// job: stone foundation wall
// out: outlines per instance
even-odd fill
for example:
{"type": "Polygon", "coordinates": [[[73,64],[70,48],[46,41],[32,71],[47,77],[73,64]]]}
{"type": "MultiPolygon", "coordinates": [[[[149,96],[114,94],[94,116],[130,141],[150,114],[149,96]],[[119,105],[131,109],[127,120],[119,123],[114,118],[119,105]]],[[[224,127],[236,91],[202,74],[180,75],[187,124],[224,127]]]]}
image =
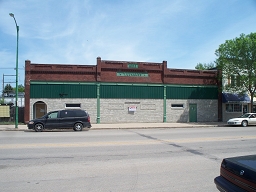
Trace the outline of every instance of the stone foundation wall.
{"type": "Polygon", "coordinates": [[[189,104],[197,104],[197,122],[217,122],[218,120],[218,101],[216,100],[198,100],[193,99],[189,100],[167,100],[166,105],[166,121],[169,122],[189,122],[189,104]],[[172,103],[173,104],[183,105],[183,108],[179,107],[172,107],[172,103]]]}
{"type": "MultiPolygon", "coordinates": [[[[100,99],[100,123],[144,123],[160,123],[164,121],[163,106],[163,100],[159,99],[100,99]]],[[[218,122],[218,100],[166,100],[166,122],[189,122],[189,104],[197,104],[197,122],[218,122]],[[183,105],[183,107],[172,107],[172,103],[173,104],[183,105]]],[[[47,106],[47,112],[64,109],[66,103],[80,103],[82,109],[86,110],[90,115],[91,119],[91,123],[97,123],[97,99],[41,99],[30,99],[30,119],[33,119],[33,107],[36,102],[40,101],[44,102],[47,106]]]]}
{"type": "Polygon", "coordinates": [[[101,105],[101,123],[137,123],[135,122],[146,123],[154,122],[156,123],[163,122],[163,100],[151,99],[153,100],[147,99],[149,100],[137,99],[101,99],[100,103],[101,105]],[[135,107],[135,111],[129,111],[129,107],[134,109],[135,107]]]}

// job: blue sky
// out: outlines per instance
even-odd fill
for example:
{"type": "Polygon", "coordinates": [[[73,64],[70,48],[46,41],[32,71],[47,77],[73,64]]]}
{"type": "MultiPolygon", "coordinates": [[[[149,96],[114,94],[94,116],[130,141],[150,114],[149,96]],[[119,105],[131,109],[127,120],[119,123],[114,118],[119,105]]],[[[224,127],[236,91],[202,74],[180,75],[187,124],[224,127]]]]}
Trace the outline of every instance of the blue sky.
{"type": "MultiPolygon", "coordinates": [[[[248,34],[256,31],[256,0],[130,0],[7,0],[0,0],[0,72],[0,88],[2,92],[3,75],[15,75],[16,43],[16,28],[13,18],[8,15],[13,12],[20,28],[19,39],[19,84],[24,84],[25,60],[30,59],[32,63],[49,64],[76,64],[95,65],[98,55],[104,60],[138,61],[145,62],[161,62],[166,59],[169,68],[194,69],[197,63],[209,63],[215,60],[215,50],[227,40],[240,36],[241,33],[248,34]]],[[[3,81],[15,82],[15,76],[5,76],[3,81]]]]}

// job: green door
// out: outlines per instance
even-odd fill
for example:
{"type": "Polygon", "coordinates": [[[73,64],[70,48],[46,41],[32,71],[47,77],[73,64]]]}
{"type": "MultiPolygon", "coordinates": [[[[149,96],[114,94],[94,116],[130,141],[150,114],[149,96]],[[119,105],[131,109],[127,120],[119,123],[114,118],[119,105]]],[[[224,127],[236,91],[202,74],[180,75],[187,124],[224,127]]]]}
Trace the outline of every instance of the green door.
{"type": "Polygon", "coordinates": [[[189,104],[189,122],[197,122],[197,104],[189,104]]]}

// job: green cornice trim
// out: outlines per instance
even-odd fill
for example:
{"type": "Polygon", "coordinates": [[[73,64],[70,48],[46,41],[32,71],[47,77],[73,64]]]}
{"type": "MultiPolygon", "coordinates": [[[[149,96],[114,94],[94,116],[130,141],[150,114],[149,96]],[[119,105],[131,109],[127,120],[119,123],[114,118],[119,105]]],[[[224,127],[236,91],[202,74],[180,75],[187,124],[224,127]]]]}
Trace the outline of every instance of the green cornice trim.
{"type": "Polygon", "coordinates": [[[99,84],[104,86],[105,85],[122,85],[126,86],[130,85],[135,86],[160,86],[177,87],[202,87],[215,88],[219,86],[215,85],[197,85],[179,84],[160,84],[138,83],[121,83],[103,82],[76,82],[58,81],[30,81],[30,84],[72,84],[77,85],[81,84],[88,85],[97,85],[99,84]]]}

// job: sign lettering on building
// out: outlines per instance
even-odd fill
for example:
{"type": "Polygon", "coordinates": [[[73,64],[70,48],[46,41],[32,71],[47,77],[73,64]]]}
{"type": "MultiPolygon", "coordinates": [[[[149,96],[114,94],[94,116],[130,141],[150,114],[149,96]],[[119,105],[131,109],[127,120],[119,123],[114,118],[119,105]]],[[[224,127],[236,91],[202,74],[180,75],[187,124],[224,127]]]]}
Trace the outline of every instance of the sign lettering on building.
{"type": "Polygon", "coordinates": [[[117,74],[116,72],[117,76],[123,76],[138,77],[148,77],[148,73],[142,73],[136,72],[138,73],[134,72],[117,72],[117,74]]]}
{"type": "Polygon", "coordinates": [[[131,63],[126,66],[129,68],[138,68],[138,64],[135,64],[131,63]]]}

